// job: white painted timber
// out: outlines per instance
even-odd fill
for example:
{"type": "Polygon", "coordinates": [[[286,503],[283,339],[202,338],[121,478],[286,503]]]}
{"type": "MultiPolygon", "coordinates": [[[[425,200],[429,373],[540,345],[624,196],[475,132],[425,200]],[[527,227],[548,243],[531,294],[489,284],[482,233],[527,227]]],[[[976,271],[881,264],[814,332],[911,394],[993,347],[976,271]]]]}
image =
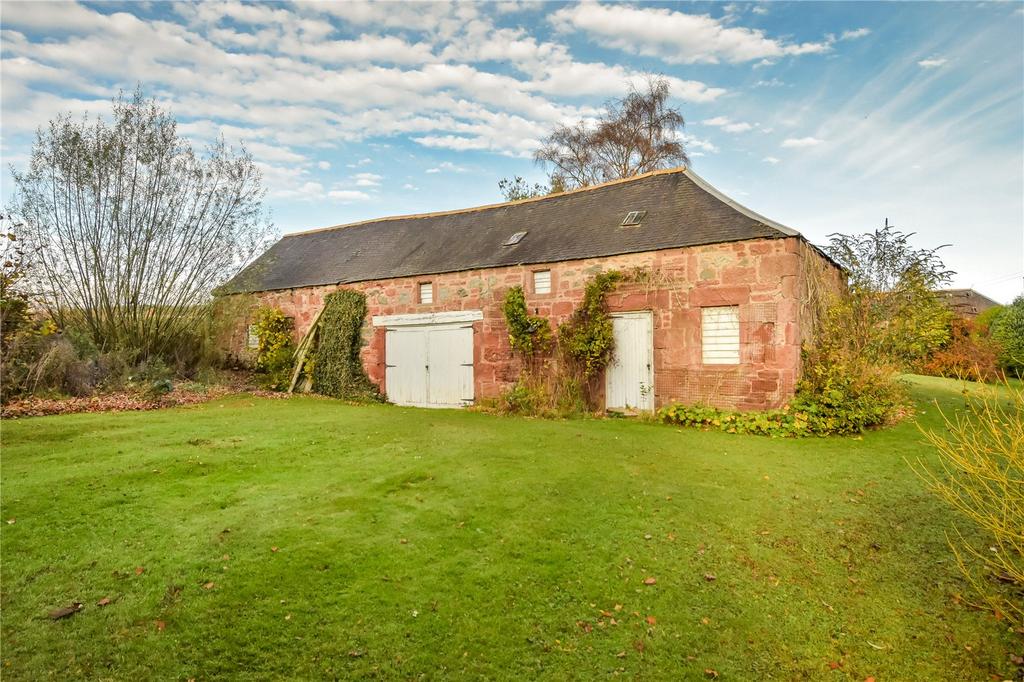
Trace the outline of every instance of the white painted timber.
{"type": "Polygon", "coordinates": [[[551,291],[551,270],[544,270],[542,271],[536,271],[533,273],[534,287],[534,294],[549,294],[551,291]]]}
{"type": "Polygon", "coordinates": [[[606,408],[617,410],[652,410],[654,406],[653,375],[653,320],[651,311],[612,314],[612,320],[615,348],[612,359],[606,370],[606,408]]]}
{"type": "Polygon", "coordinates": [[[702,359],[704,364],[740,364],[739,306],[702,307],[702,359]]]}
{"type": "Polygon", "coordinates": [[[380,316],[372,316],[372,326],[396,327],[401,326],[427,325],[447,323],[468,323],[484,319],[482,310],[469,310],[467,311],[451,311],[431,313],[420,313],[380,316]]]}
{"type": "Polygon", "coordinates": [[[474,398],[473,331],[470,321],[438,324],[388,326],[386,334],[386,388],[389,400],[395,404],[422,407],[462,407],[472,403],[474,398]]]}

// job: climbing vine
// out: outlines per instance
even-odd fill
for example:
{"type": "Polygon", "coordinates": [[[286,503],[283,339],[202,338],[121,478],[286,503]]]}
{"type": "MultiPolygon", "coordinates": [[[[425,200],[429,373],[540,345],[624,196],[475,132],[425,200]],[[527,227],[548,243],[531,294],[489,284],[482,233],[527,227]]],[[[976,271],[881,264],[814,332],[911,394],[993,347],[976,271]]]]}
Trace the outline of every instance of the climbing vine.
{"type": "Polygon", "coordinates": [[[508,290],[505,297],[503,309],[506,322],[509,332],[509,341],[513,351],[520,353],[527,358],[533,358],[549,350],[553,342],[552,330],[547,319],[541,317],[529,315],[527,311],[524,292],[522,286],[514,286],[508,290]]]}
{"type": "Polygon", "coordinates": [[[294,347],[292,337],[293,321],[280,310],[272,307],[261,307],[256,310],[251,328],[257,339],[256,356],[253,364],[258,373],[258,383],[265,388],[273,390],[285,390],[288,385],[294,347]]]}
{"type": "Polygon", "coordinates": [[[610,362],[614,348],[614,339],[611,319],[608,313],[606,295],[613,290],[622,278],[622,274],[616,270],[597,274],[586,284],[582,303],[568,320],[559,327],[559,346],[565,356],[577,366],[584,381],[588,381],[596,376],[610,362]]]}
{"type": "Polygon", "coordinates": [[[318,342],[313,357],[307,357],[304,367],[311,369],[313,391],[325,395],[347,400],[364,401],[382,401],[382,396],[366,374],[361,361],[362,329],[367,310],[365,295],[357,291],[344,289],[326,295],[324,307],[319,319],[318,342]]]}
{"type": "Polygon", "coordinates": [[[580,414],[592,409],[593,380],[610,361],[614,347],[612,324],[607,309],[606,296],[623,279],[620,273],[613,271],[596,275],[586,285],[583,300],[570,319],[560,326],[556,337],[546,319],[528,314],[522,287],[510,288],[505,296],[504,311],[511,348],[524,359],[520,375],[515,385],[503,394],[500,405],[506,412],[566,417],[580,414]]]}

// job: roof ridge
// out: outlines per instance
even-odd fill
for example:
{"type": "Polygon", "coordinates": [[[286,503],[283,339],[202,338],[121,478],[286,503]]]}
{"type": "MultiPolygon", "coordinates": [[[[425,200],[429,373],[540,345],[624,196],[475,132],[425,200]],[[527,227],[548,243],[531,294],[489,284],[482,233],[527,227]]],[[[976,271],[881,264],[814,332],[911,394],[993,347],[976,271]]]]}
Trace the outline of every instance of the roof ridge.
{"type": "Polygon", "coordinates": [[[509,206],[514,206],[586,192],[644,179],[654,176],[681,173],[689,175],[693,173],[684,166],[664,169],[658,169],[630,177],[617,179],[594,185],[574,189],[559,193],[458,209],[422,213],[387,216],[288,233],[282,236],[282,239],[294,236],[299,236],[387,221],[415,219],[469,213],[509,206]]]}

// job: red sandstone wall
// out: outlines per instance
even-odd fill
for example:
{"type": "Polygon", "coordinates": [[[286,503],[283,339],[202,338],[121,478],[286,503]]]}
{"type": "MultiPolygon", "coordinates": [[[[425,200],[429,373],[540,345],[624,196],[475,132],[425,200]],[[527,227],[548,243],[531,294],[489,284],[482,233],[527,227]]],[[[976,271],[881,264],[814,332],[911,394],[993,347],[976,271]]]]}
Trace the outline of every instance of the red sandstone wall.
{"type": "MultiPolygon", "coordinates": [[[[510,350],[501,306],[507,288],[522,284],[530,311],[549,318],[554,328],[569,316],[582,297],[584,284],[596,271],[645,269],[637,281],[624,283],[608,298],[611,311],[652,310],[654,319],[655,405],[679,401],[755,410],[782,405],[792,394],[800,363],[800,293],[805,245],[797,238],[757,240],[542,265],[517,266],[344,285],[366,293],[370,316],[481,309],[485,318],[475,324],[475,389],[477,397],[495,397],[518,377],[518,368],[510,350]],[[741,364],[736,366],[703,366],[701,360],[701,306],[740,305],[741,364]],[[532,292],[532,271],[545,269],[552,271],[552,294],[539,295],[532,292]],[[427,281],[434,283],[434,304],[417,304],[417,284],[427,281]]],[[[297,339],[305,333],[326,294],[339,288],[333,285],[256,294],[260,304],[277,307],[294,318],[297,339]]],[[[384,329],[372,327],[367,319],[363,359],[368,375],[384,389],[384,329]]],[[[230,341],[233,349],[244,356],[244,321],[230,341]]]]}

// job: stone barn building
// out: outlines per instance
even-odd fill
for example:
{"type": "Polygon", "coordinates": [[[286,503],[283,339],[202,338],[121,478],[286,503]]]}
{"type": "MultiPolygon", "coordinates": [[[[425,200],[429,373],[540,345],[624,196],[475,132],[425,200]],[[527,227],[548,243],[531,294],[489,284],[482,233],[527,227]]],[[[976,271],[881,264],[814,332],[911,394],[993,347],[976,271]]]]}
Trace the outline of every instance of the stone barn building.
{"type": "MultiPolygon", "coordinates": [[[[842,271],[801,235],[734,202],[687,169],[671,169],[551,196],[459,210],[384,218],[286,235],[217,292],[225,299],[242,301],[248,311],[261,304],[278,308],[294,319],[297,341],[307,332],[327,293],[344,287],[364,292],[368,306],[362,357],[367,374],[393,402],[410,405],[454,407],[497,396],[516,381],[520,366],[511,351],[503,311],[504,294],[511,286],[522,285],[530,313],[548,318],[554,330],[580,303],[586,282],[597,272],[615,270],[633,274],[608,296],[616,344],[615,355],[603,378],[600,398],[608,409],[653,409],[674,401],[746,409],[778,408],[792,396],[801,368],[801,344],[814,327],[811,299],[815,288],[841,286],[842,271]]],[[[241,319],[230,339],[231,351],[244,358],[254,342],[241,319]]]]}

